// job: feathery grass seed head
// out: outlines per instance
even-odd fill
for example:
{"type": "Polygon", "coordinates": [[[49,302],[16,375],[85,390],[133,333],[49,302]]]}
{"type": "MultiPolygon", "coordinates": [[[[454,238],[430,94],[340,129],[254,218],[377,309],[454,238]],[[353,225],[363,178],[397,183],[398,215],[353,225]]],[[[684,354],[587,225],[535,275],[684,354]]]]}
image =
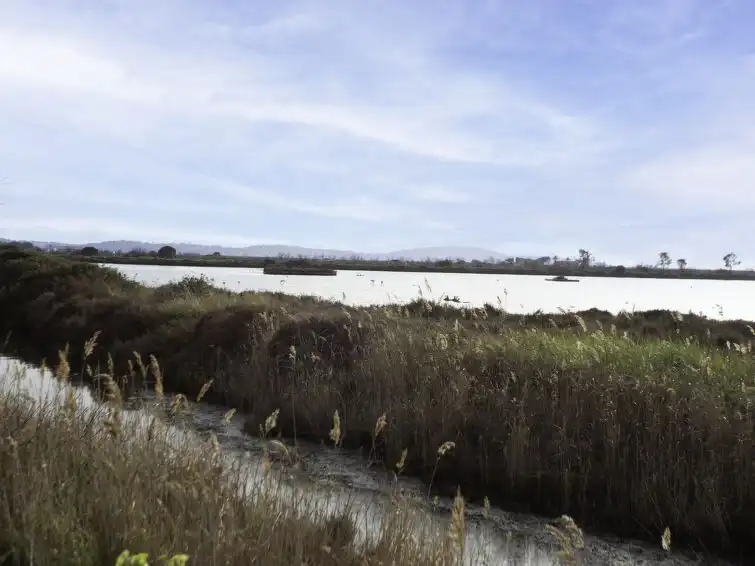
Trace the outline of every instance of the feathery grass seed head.
{"type": "Polygon", "coordinates": [[[333,425],[329,433],[329,438],[333,441],[335,446],[339,446],[338,445],[341,439],[341,432],[340,419],[337,409],[333,415],[333,425]]]}

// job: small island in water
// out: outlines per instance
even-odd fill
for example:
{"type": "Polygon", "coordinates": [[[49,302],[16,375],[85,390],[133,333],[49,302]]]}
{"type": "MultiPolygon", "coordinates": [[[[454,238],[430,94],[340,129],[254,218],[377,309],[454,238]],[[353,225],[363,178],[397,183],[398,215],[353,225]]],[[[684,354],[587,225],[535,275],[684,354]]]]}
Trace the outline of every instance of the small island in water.
{"type": "Polygon", "coordinates": [[[320,267],[281,265],[267,265],[263,267],[263,273],[267,275],[301,275],[324,276],[333,276],[337,275],[337,271],[334,269],[320,267]]]}

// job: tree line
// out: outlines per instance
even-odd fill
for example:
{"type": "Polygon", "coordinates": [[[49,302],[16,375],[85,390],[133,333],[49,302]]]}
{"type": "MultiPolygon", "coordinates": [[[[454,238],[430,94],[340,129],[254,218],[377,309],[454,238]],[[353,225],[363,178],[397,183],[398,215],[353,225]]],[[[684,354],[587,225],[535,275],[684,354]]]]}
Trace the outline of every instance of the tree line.
{"type": "MultiPolygon", "coordinates": [[[[131,250],[128,254],[137,257],[151,256],[163,259],[172,259],[178,256],[177,251],[173,246],[165,245],[155,252],[139,249],[131,250]]],[[[84,246],[79,252],[80,255],[87,257],[95,257],[101,255],[101,251],[93,246],[84,246]]]]}
{"type": "MultiPolygon", "coordinates": [[[[536,257],[511,257],[503,259],[489,258],[483,260],[447,259],[428,258],[424,260],[372,260],[357,255],[349,258],[292,256],[288,254],[280,254],[275,258],[259,258],[236,256],[224,256],[217,252],[210,254],[178,253],[175,247],[166,244],[155,251],[137,248],[127,251],[100,250],[94,246],[75,248],[40,250],[54,253],[75,255],[93,259],[102,258],[145,260],[179,260],[188,262],[207,261],[213,265],[225,262],[236,264],[267,263],[296,264],[321,264],[342,269],[410,270],[415,269],[425,270],[518,273],[564,273],[627,276],[631,273],[649,275],[654,269],[664,273],[675,263],[679,272],[693,272],[708,273],[716,269],[694,269],[690,267],[686,258],[673,259],[669,252],[660,252],[655,264],[639,264],[634,266],[612,265],[598,261],[590,250],[581,247],[573,257],[546,256],[536,257]]],[[[742,263],[736,253],[730,252],[722,256],[723,266],[731,273],[742,263]]],[[[30,242],[12,242],[23,247],[36,247],[30,242]]]]}
{"type": "MultiPolygon", "coordinates": [[[[519,258],[515,257],[500,261],[496,261],[490,258],[486,261],[477,260],[469,262],[460,259],[454,260],[449,259],[435,260],[429,258],[425,261],[440,266],[450,266],[454,263],[486,264],[505,264],[534,263],[544,265],[572,264],[582,269],[587,269],[591,267],[624,267],[622,266],[609,266],[605,264],[596,264],[595,257],[588,249],[580,248],[576,258],[553,256],[544,256],[537,258],[519,258]]],[[[113,253],[113,255],[123,255],[135,257],[143,257],[150,256],[165,259],[173,259],[179,255],[174,247],[166,245],[155,251],[149,251],[141,249],[134,249],[127,252],[113,253]]],[[[675,262],[679,270],[683,271],[688,268],[688,262],[686,258],[680,258],[673,260],[670,254],[666,251],[658,253],[658,260],[655,265],[663,270],[667,269],[675,262]]],[[[742,263],[735,252],[730,252],[722,257],[725,268],[731,271],[742,263]]],[[[94,246],[86,246],[79,251],[80,256],[95,257],[104,254],[94,246]]],[[[278,259],[292,259],[285,254],[281,254],[278,259]]],[[[365,261],[362,257],[350,258],[355,261],[365,261]]],[[[212,256],[221,257],[220,252],[215,252],[212,256]]],[[[194,254],[180,254],[185,256],[196,255],[194,254]]],[[[297,259],[306,259],[302,257],[297,259]]]]}
{"type": "MultiPolygon", "coordinates": [[[[725,267],[731,271],[742,263],[741,262],[736,253],[730,252],[722,257],[725,267]]],[[[661,269],[665,270],[672,264],[673,260],[668,252],[660,252],[657,264],[661,269]]],[[[681,271],[685,270],[689,264],[685,258],[679,258],[675,260],[678,268],[681,271]]]]}

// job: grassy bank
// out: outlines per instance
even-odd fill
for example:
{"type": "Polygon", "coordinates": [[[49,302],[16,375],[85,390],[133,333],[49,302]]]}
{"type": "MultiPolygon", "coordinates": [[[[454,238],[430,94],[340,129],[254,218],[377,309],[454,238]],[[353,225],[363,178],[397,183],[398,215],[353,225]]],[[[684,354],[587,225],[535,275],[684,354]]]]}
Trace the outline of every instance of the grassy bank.
{"type": "MultiPolygon", "coordinates": [[[[364,547],[355,537],[356,525],[346,513],[326,514],[307,490],[286,498],[277,483],[277,472],[271,467],[264,477],[253,478],[244,468],[224,463],[216,443],[189,435],[178,435],[165,424],[166,411],[156,411],[153,420],[127,419],[115,394],[109,406],[76,407],[80,399],[63,391],[34,406],[12,381],[24,376],[0,375],[0,465],[0,564],[7,566],[47,565],[112,566],[125,550],[132,554],[148,553],[151,563],[178,566],[188,556],[188,564],[265,565],[273,564],[346,565],[392,564],[449,565],[457,563],[459,532],[426,531],[423,537],[414,539],[408,526],[414,520],[404,502],[396,500],[395,512],[376,526],[375,540],[364,547]]],[[[454,528],[463,532],[463,504],[459,501],[460,518],[454,528]]]]}
{"type": "Polygon", "coordinates": [[[61,256],[94,263],[205,267],[260,268],[267,266],[275,266],[282,269],[291,268],[303,268],[352,271],[443,273],[552,276],[635,278],[736,280],[755,281],[755,270],[699,269],[688,267],[682,270],[647,266],[602,266],[594,265],[583,267],[576,264],[565,264],[547,265],[535,262],[520,264],[476,262],[453,262],[448,260],[430,261],[402,261],[396,260],[376,261],[353,259],[292,259],[227,256],[178,256],[174,258],[162,258],[155,255],[110,254],[98,256],[82,256],[76,253],[69,255],[60,252],[61,256]]]}
{"type": "Polygon", "coordinates": [[[17,250],[0,251],[0,309],[4,331],[13,331],[10,344],[30,358],[57,355],[56,348],[70,340],[72,367],[80,366],[79,346],[98,329],[103,351],[113,352],[115,369],[126,384],[153,380],[133,367],[133,351],[157,356],[163,364],[165,387],[195,396],[212,377],[208,398],[249,412],[249,430],[254,432],[272,411],[280,408],[279,425],[284,434],[326,439],[333,425],[331,414],[338,409],[344,447],[365,447],[392,468],[406,449],[405,470],[450,493],[460,484],[466,495],[547,515],[570,514],[581,524],[656,541],[667,525],[678,542],[734,555],[755,552],[752,530],[755,514],[754,408],[755,366],[750,349],[751,328],[746,322],[719,322],[661,311],[615,316],[598,311],[556,315],[511,316],[492,307],[462,312],[422,301],[406,306],[357,309],[311,299],[256,293],[232,294],[195,279],[153,289],[142,287],[110,270],[17,250]],[[388,424],[378,439],[373,438],[375,422],[385,412],[388,424]],[[447,442],[453,447],[440,459],[437,448],[447,442]]]}

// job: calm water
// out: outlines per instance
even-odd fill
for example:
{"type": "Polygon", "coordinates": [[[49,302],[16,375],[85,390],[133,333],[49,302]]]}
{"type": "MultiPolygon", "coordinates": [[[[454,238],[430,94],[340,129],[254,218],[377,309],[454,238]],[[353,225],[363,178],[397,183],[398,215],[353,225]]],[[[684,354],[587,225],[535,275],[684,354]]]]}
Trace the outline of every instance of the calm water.
{"type": "Polygon", "coordinates": [[[206,275],[216,284],[233,290],[280,291],[293,295],[308,294],[356,305],[381,304],[411,301],[421,295],[439,300],[443,295],[454,296],[471,305],[480,306],[486,303],[499,304],[512,313],[527,313],[540,309],[547,312],[588,309],[594,307],[608,311],[664,309],[698,313],[715,318],[738,318],[755,321],[755,282],[743,281],[679,280],[615,278],[581,278],[579,283],[550,283],[542,276],[375,272],[339,271],[337,277],[264,275],[261,269],[115,265],[117,269],[145,284],[158,285],[190,275],[206,275]]]}

